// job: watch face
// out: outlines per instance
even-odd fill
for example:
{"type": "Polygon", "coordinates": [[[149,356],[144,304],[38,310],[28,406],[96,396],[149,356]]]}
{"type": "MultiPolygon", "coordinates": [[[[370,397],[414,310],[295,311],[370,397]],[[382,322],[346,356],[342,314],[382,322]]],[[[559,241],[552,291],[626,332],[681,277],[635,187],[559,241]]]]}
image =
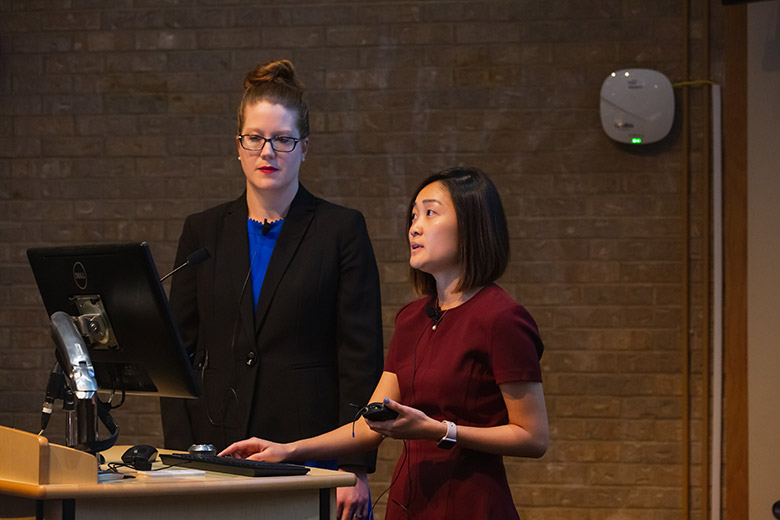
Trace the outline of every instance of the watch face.
{"type": "Polygon", "coordinates": [[[436,446],[442,449],[450,449],[454,447],[456,443],[456,441],[448,439],[442,439],[436,446]]]}

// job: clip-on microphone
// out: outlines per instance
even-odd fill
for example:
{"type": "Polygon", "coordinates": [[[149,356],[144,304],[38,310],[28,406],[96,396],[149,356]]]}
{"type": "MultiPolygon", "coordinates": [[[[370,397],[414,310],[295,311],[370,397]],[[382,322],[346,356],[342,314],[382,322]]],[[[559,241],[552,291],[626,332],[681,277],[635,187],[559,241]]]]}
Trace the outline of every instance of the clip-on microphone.
{"type": "Polygon", "coordinates": [[[444,314],[438,306],[434,307],[433,305],[427,305],[424,310],[426,315],[432,320],[432,329],[435,331],[444,314]]]}

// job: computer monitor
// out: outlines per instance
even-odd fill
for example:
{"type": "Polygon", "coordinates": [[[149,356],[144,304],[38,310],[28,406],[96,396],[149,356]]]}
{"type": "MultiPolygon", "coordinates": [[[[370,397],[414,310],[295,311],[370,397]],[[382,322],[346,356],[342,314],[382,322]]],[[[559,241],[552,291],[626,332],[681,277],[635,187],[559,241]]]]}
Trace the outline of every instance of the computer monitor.
{"type": "Polygon", "coordinates": [[[62,310],[75,318],[80,332],[85,338],[99,389],[133,394],[193,398],[200,394],[199,385],[194,375],[147,243],[137,243],[29,248],[27,255],[48,315],[62,310]]]}

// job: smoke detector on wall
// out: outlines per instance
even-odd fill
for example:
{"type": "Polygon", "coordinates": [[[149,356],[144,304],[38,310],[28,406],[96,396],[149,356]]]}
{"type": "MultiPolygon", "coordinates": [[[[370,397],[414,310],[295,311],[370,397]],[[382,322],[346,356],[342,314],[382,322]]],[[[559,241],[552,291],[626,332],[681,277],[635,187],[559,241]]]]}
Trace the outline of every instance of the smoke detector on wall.
{"type": "Polygon", "coordinates": [[[607,135],[618,142],[632,144],[646,144],[656,142],[664,138],[670,131],[674,117],[674,95],[672,86],[668,78],[660,72],[648,69],[623,69],[611,73],[603,82],[600,98],[600,110],[602,126],[607,135]]]}

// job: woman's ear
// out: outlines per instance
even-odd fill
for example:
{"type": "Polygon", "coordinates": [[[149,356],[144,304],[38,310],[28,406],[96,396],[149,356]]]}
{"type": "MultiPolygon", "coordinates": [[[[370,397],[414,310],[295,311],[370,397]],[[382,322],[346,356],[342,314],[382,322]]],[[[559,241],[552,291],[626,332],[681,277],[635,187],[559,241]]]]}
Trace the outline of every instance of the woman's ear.
{"type": "Polygon", "coordinates": [[[301,145],[302,161],[305,161],[307,153],[308,153],[309,149],[309,138],[307,137],[302,140],[301,141],[301,145]]]}

